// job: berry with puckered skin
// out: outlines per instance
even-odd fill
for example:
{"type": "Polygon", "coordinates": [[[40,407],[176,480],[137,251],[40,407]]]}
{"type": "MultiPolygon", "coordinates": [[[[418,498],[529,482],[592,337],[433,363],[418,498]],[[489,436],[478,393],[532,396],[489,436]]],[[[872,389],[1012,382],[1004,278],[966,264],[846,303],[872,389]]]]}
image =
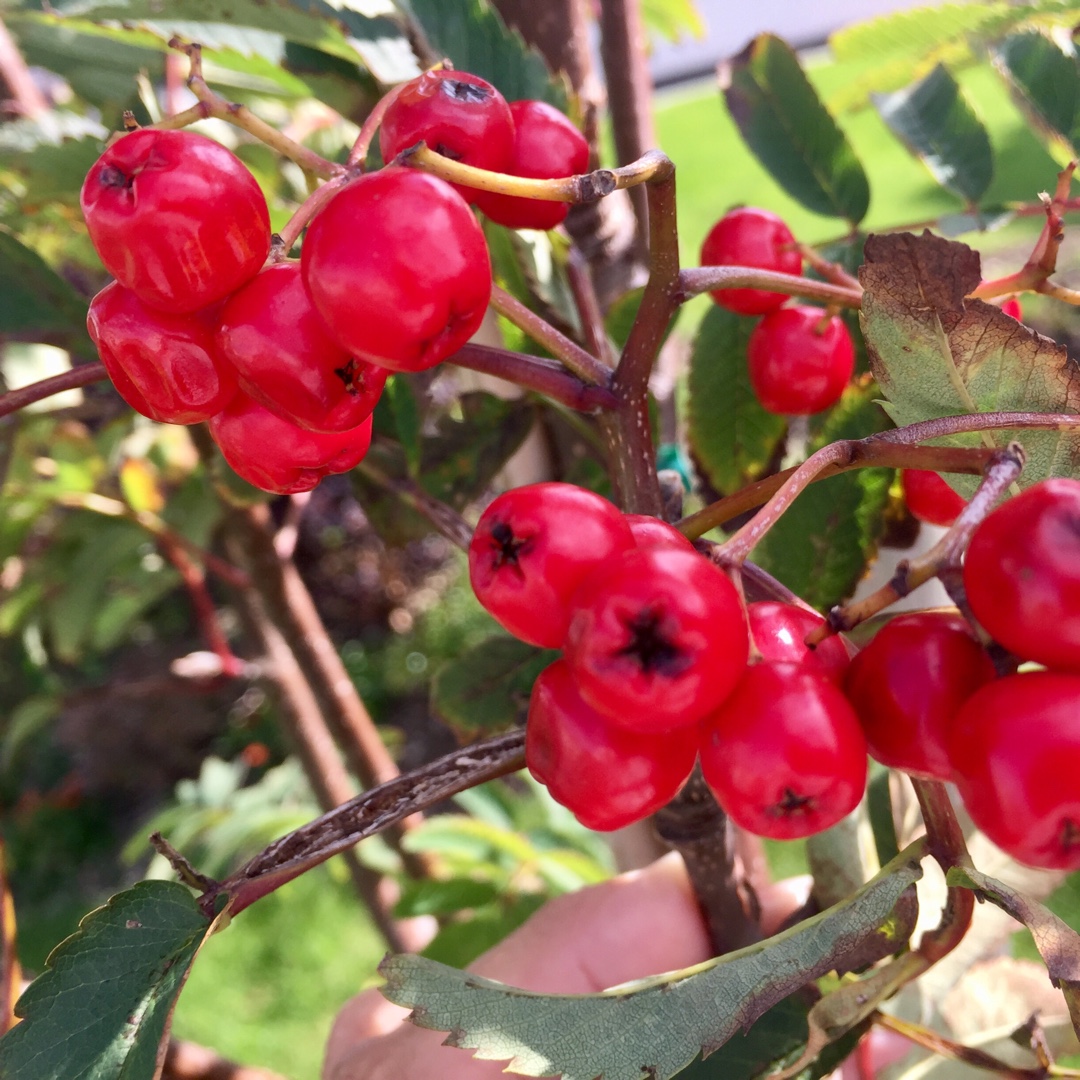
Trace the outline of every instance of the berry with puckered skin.
{"type": "Polygon", "coordinates": [[[81,190],[81,206],[91,239],[106,269],[147,306],[177,314],[204,308],[227,296],[256,273],[270,252],[269,208],[256,180],[239,159],[222,145],[191,131],[143,129],[123,136],[110,146],[90,170],[81,190]]]}
{"type": "Polygon", "coordinates": [[[901,481],[905,501],[911,514],[920,521],[930,524],[945,527],[951,526],[967,503],[938,473],[931,470],[906,469],[901,472],[901,481]]]}

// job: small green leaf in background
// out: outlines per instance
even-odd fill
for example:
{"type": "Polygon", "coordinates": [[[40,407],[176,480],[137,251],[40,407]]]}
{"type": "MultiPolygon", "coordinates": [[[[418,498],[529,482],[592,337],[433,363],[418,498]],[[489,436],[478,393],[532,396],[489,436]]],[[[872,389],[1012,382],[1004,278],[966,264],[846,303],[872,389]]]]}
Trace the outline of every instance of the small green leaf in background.
{"type": "Polygon", "coordinates": [[[773,177],[791,196],[815,213],[843,218],[856,225],[868,211],[870,195],[867,177],[849,142],[810,84],[792,47],[775,35],[761,34],[724,66],[721,79],[727,106],[746,143],[773,177]]]}
{"type": "MultiPolygon", "coordinates": [[[[858,469],[811,485],[796,500],[754,549],[752,558],[810,604],[824,611],[850,595],[875,553],[882,532],[893,471],[886,469],[858,469]]],[[[857,384],[849,388],[827,418],[810,447],[813,451],[836,440],[862,438],[887,428],[887,420],[875,400],[876,388],[857,384]]]]}
{"type": "MultiPolygon", "coordinates": [[[[1080,387],[1076,364],[1063,347],[1010,318],[993,305],[965,298],[981,281],[980,255],[965,245],[925,234],[921,237],[910,234],[878,235],[868,239],[860,277],[864,287],[862,323],[873,370],[890,415],[899,426],[950,415],[997,411],[1071,413],[1080,408],[1080,387]]],[[[993,431],[993,443],[1003,447],[1013,438],[1024,445],[1028,460],[1019,482],[1023,487],[1050,476],[1080,476],[1080,435],[1076,431],[993,431]]],[[[979,478],[951,474],[947,479],[967,499],[973,494],[979,478]]],[[[938,440],[945,445],[983,446],[985,435],[973,434],[938,440]]]]}
{"type": "Polygon", "coordinates": [[[524,723],[533,684],[541,671],[557,657],[556,652],[536,648],[509,636],[496,635],[444,665],[435,675],[432,685],[432,707],[434,712],[453,729],[460,742],[469,742],[498,734],[524,723]]]}
{"type": "Polygon", "coordinates": [[[643,21],[647,31],[660,35],[675,44],[686,35],[700,39],[706,36],[706,26],[693,0],[642,0],[641,8],[643,21]]]}
{"type": "Polygon", "coordinates": [[[697,465],[715,491],[731,494],[762,475],[786,432],[786,419],[765,410],[758,402],[750,386],[747,361],[747,343],[757,320],[743,317],[714,305],[702,321],[693,345],[690,364],[688,431],[690,447],[697,465]]]}
{"type": "Polygon", "coordinates": [[[940,184],[969,203],[976,203],[988,188],[993,176],[993,154],[988,134],[955,80],[946,68],[938,64],[925,79],[892,94],[874,96],[874,104],[888,127],[923,161],[940,184]]]}
{"type": "Polygon", "coordinates": [[[414,476],[419,472],[421,453],[421,434],[422,418],[414,389],[408,379],[398,375],[392,375],[386,382],[384,395],[390,407],[398,439],[403,447],[409,472],[414,476]]]}
{"type": "Polygon", "coordinates": [[[1063,164],[1075,156],[1080,116],[1080,67],[1074,54],[1066,52],[1051,38],[1037,31],[1028,31],[1007,37],[993,52],[995,63],[1007,82],[1020,109],[1028,118],[1033,128],[1044,136],[1051,154],[1063,164]]]}
{"type": "Polygon", "coordinates": [[[781,1001],[840,963],[841,955],[889,919],[898,900],[921,874],[917,856],[908,851],[847,901],[771,939],[681,973],[671,973],[598,994],[564,996],[531,993],[410,955],[390,956],[379,968],[387,980],[382,993],[395,1003],[414,1010],[411,1019],[418,1025],[452,1033],[449,1044],[475,1050],[478,1059],[511,1060],[510,1069],[531,1076],[561,1075],[564,1080],[640,1080],[643,1075],[669,1080],[702,1052],[715,1051],[781,1001]]]}
{"type": "Polygon", "coordinates": [[[97,1080],[151,1080],[155,1076],[159,1046],[166,1034],[174,1005],[196,954],[211,925],[186,887],[174,882],[140,882],[83,918],[77,932],[59,945],[49,957],[47,970],[26,989],[15,1010],[23,1020],[0,1040],[0,1075],[7,1080],[57,1080],[61,1078],[90,1077],[97,1080]]]}
{"type": "Polygon", "coordinates": [[[74,344],[84,344],[89,353],[92,349],[85,327],[87,305],[64,280],[52,270],[38,254],[27,247],[8,231],[0,228],[0,334],[17,334],[25,338],[36,334],[49,335],[57,333],[70,334],[74,344]]]}

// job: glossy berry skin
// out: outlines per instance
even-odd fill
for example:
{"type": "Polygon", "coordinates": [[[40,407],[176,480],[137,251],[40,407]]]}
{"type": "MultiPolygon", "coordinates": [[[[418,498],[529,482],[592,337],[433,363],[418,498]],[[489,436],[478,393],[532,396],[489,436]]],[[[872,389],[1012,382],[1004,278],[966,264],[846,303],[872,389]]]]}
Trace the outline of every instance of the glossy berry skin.
{"type": "Polygon", "coordinates": [[[356,428],[337,433],[319,433],[302,429],[278,416],[242,392],[238,392],[229,407],[212,418],[209,424],[210,432],[230,466],[245,480],[263,490],[280,494],[292,494],[312,490],[325,475],[345,472],[355,467],[365,455],[370,445],[372,422],[370,417],[356,428]]]}
{"type": "Polygon", "coordinates": [[[638,732],[656,733],[695,723],[724,700],[744,672],[748,654],[748,633],[736,590],[726,575],[699,553],[653,548],[634,550],[595,569],[572,600],[572,613],[564,651],[584,699],[621,725],[638,732]]]}
{"type": "Polygon", "coordinates": [[[193,311],[222,299],[256,273],[270,252],[270,225],[267,204],[256,180],[240,160],[222,145],[193,132],[143,129],[123,136],[100,157],[88,173],[81,192],[81,207],[93,243],[106,269],[147,305],[176,314],[193,311]]]}
{"type": "MultiPolygon", "coordinates": [[[[380,149],[384,161],[390,163],[395,156],[422,140],[435,152],[468,165],[504,173],[512,157],[514,141],[514,124],[510,108],[502,94],[491,84],[471,73],[448,70],[428,71],[403,86],[383,117],[379,131],[380,149]]],[[[475,196],[475,190],[455,185],[462,197],[471,201],[475,196]]]]}
{"type": "MultiPolygon", "coordinates": [[[[700,261],[703,266],[723,265],[742,266],[797,275],[802,274],[802,260],[789,227],[776,215],[758,208],[744,207],[732,210],[715,224],[703,242],[700,261]]],[[[719,306],[743,315],[761,315],[779,308],[788,298],[785,294],[750,288],[715,289],[710,295],[719,306]]]]}
{"type": "Polygon", "coordinates": [[[740,683],[721,708],[703,723],[700,760],[704,778],[733,822],[758,835],[776,839],[794,839],[815,834],[838,822],[858,805],[866,786],[866,743],[852,708],[832,680],[797,663],[761,663],[750,666],[740,683]]]}
{"type": "Polygon", "coordinates": [[[207,420],[226,406],[237,391],[237,377],[231,366],[217,358],[214,343],[217,310],[176,315],[148,308],[130,291],[114,281],[93,298],[87,316],[87,328],[106,370],[122,398],[138,412],[161,423],[191,424],[207,420]]]}
{"type": "Polygon", "coordinates": [[[897,616],[884,626],[852,661],[845,684],[846,693],[861,722],[871,756],[884,765],[924,778],[952,780],[952,767],[946,743],[948,731],[965,700],[996,677],[993,664],[960,616],[947,613],[923,612],[897,616]]]}
{"type": "Polygon", "coordinates": [[[216,340],[219,354],[236,368],[242,389],[267,408],[300,427],[323,432],[344,431],[358,426],[370,415],[381,394],[388,374],[387,369],[354,359],[333,340],[305,290],[298,261],[269,266],[227,300],[216,340]]]}
{"type": "Polygon", "coordinates": [[[822,309],[805,305],[791,305],[766,315],[751,333],[747,348],[750,383],[755,395],[766,410],[781,415],[807,415],[827,409],[839,400],[854,371],[854,349],[848,328],[838,316],[826,317],[822,309]]]}
{"type": "Polygon", "coordinates": [[[1017,655],[1053,668],[1080,670],[1080,481],[1056,478],[1039,482],[995,509],[977,528],[966,552],[963,570],[965,588],[976,619],[992,637],[1017,655]]]}
{"type": "Polygon", "coordinates": [[[806,647],[805,639],[809,634],[825,625],[825,620],[818,613],[796,605],[773,601],[759,601],[747,605],[747,615],[752,638],[764,661],[796,663],[824,674],[839,684],[843,681],[850,662],[848,650],[843,638],[835,634],[829,636],[813,649],[806,647]]]}
{"type": "Polygon", "coordinates": [[[567,483],[545,482],[512,489],[500,495],[483,511],[468,550],[470,581],[478,600],[508,631],[527,643],[553,648],[561,648],[568,629],[571,598],[585,580],[607,562],[634,547],[631,530],[614,504],[590,491],[567,483]]]}
{"type": "Polygon", "coordinates": [[[1012,297],[1001,304],[1001,311],[1018,321],[1022,321],[1022,309],[1020,300],[1016,297],[1012,297]]]}
{"type": "Polygon", "coordinates": [[[582,824],[601,832],[624,827],[651,814],[671,800],[689,776],[697,757],[698,737],[694,727],[658,736],[631,732],[612,723],[581,699],[568,666],[561,659],[544,670],[534,684],[526,728],[526,763],[533,776],[546,786],[554,799],[571,810],[582,824]]]}
{"type": "Polygon", "coordinates": [[[1074,871],[1080,868],[1080,730],[1080,675],[1043,671],[1011,675],[984,686],[966,702],[949,731],[948,746],[961,795],[974,822],[995,844],[1023,863],[1036,867],[1074,871]]]}
{"type": "Polygon", "coordinates": [[[911,514],[921,522],[944,527],[951,526],[967,503],[938,473],[930,470],[904,469],[900,475],[905,501],[911,514]]]}
{"type": "Polygon", "coordinates": [[[696,553],[696,550],[690,540],[676,528],[658,518],[647,515],[627,514],[623,516],[629,526],[636,548],[662,548],[680,550],[696,553]]]}
{"type": "Polygon", "coordinates": [[[402,168],[389,168],[359,177],[344,187],[312,221],[302,249],[302,277],[312,301],[339,345],[351,355],[396,371],[419,371],[433,366],[460,348],[479,329],[491,292],[491,266],[483,232],[467,205],[450,186],[435,177],[402,168]]]}
{"type": "MultiPolygon", "coordinates": [[[[514,123],[515,135],[512,153],[504,171],[516,176],[545,179],[572,176],[586,172],[589,162],[589,146],[583,135],[561,111],[541,101],[525,100],[512,102],[510,108],[514,123]]],[[[488,218],[509,228],[547,230],[555,227],[565,219],[570,206],[565,203],[515,197],[476,190],[471,199],[488,218]]]]}

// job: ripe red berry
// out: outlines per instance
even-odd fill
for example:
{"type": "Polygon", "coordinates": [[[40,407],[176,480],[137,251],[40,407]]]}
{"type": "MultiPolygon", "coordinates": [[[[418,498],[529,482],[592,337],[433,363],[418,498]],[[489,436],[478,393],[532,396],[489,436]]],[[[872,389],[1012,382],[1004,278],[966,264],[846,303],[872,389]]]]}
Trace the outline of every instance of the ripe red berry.
{"type": "Polygon", "coordinates": [[[433,366],[461,347],[479,329],[491,292],[491,267],[484,235],[468,206],[451,187],[435,177],[401,168],[389,168],[359,177],[344,187],[312,221],[303,246],[301,263],[304,284],[335,340],[352,355],[394,370],[419,371],[433,366]]]}
{"type": "Polygon", "coordinates": [[[689,776],[697,756],[698,737],[696,727],[656,736],[632,732],[616,725],[588,705],[579,695],[569,667],[561,659],[544,670],[534,684],[526,728],[526,763],[533,776],[546,786],[554,799],[571,810],[583,825],[596,830],[618,829],[648,816],[671,800],[689,776]]]}
{"type": "Polygon", "coordinates": [[[692,542],[676,528],[658,518],[647,515],[627,514],[623,516],[629,526],[636,548],[665,548],[696,552],[692,542]]]}
{"type": "Polygon", "coordinates": [[[826,315],[822,309],[804,305],[792,305],[765,315],[751,334],[748,344],[749,377],[753,391],[765,410],[782,415],[807,415],[827,409],[839,400],[854,371],[854,350],[849,330],[839,317],[826,315]]]}
{"type": "Polygon", "coordinates": [[[948,746],[956,778],[964,803],[977,827],[1011,856],[1031,866],[1072,871],[1080,868],[1080,770],[1080,676],[1046,671],[1008,676],[984,686],[966,702],[949,731],[948,746]]]}
{"type": "MultiPolygon", "coordinates": [[[[451,70],[437,70],[424,73],[404,86],[387,109],[380,126],[380,150],[384,161],[388,163],[398,154],[422,140],[435,152],[468,165],[503,173],[511,160],[514,140],[514,124],[510,108],[501,93],[490,83],[470,73],[451,70]]],[[[475,190],[454,185],[466,200],[474,199],[475,190]]]]}
{"type": "MultiPolygon", "coordinates": [[[[576,175],[587,171],[589,160],[589,146],[583,135],[561,111],[541,101],[526,100],[511,102],[510,108],[515,128],[513,150],[504,171],[516,176],[546,179],[576,175]]],[[[476,190],[471,199],[485,215],[497,223],[516,229],[551,229],[563,221],[570,209],[566,203],[516,197],[476,190]]]]}
{"type": "Polygon", "coordinates": [[[846,693],[861,722],[871,756],[884,765],[923,777],[952,780],[952,768],[946,745],[947,732],[964,702],[978,689],[996,677],[992,663],[961,617],[947,613],[923,612],[894,617],[852,661],[845,685],[846,693]]]}
{"type": "Polygon", "coordinates": [[[748,653],[748,632],[737,591],[723,572],[696,552],[655,548],[633,550],[595,569],[575,596],[564,652],[585,701],[630,730],[653,733],[697,722],[729,694],[745,669],[748,653]]]}
{"type": "Polygon", "coordinates": [[[995,640],[1017,655],[1053,668],[1080,670],[1080,481],[1058,478],[1039,482],[997,508],[977,527],[966,553],[963,571],[965,590],[976,619],[995,640]]]}
{"type": "Polygon", "coordinates": [[[132,292],[113,281],[93,298],[87,316],[87,328],[109,375],[124,401],[144,415],[161,423],[190,424],[205,421],[225,407],[237,391],[236,373],[215,355],[214,336],[218,308],[185,314],[173,314],[146,307],[132,292]]]}
{"type": "Polygon", "coordinates": [[[848,650],[843,638],[834,634],[826,638],[812,650],[804,643],[809,634],[825,625],[825,620],[818,613],[796,605],[773,601],[760,601],[748,604],[747,613],[751,636],[764,661],[797,663],[826,675],[838,683],[842,682],[850,661],[848,650]]]}
{"type": "Polygon", "coordinates": [[[305,290],[298,261],[269,266],[227,300],[217,336],[217,349],[237,370],[241,386],[253,399],[300,427],[323,432],[344,431],[358,426],[370,415],[382,391],[388,374],[387,369],[353,358],[333,340],[305,290]]]}
{"type": "Polygon", "coordinates": [[[550,648],[562,647],[570,618],[569,601],[580,585],[602,565],[634,546],[630,529],[617,508],[603,497],[574,485],[554,481],[518,487],[500,495],[486,508],[477,525],[469,550],[469,578],[478,600],[508,631],[526,642],[550,648]]]}
{"type": "MultiPolygon", "coordinates": [[[[732,210],[716,223],[706,237],[701,250],[702,266],[721,265],[742,266],[797,275],[802,273],[802,259],[789,228],[777,215],[757,208],[745,207],[732,210]]],[[[718,305],[736,313],[747,315],[760,315],[778,309],[788,298],[785,294],[750,288],[715,289],[710,295],[718,305]]]]}
{"type": "Polygon", "coordinates": [[[302,429],[278,416],[239,390],[229,406],[209,421],[210,432],[230,466],[244,479],[262,490],[282,494],[290,494],[312,490],[325,475],[345,472],[355,467],[365,455],[370,445],[372,422],[370,417],[356,428],[336,433],[320,433],[302,429]]]}
{"type": "Polygon", "coordinates": [[[901,480],[905,501],[911,514],[921,522],[946,527],[951,526],[967,503],[938,473],[930,470],[906,469],[901,472],[901,480]]]}
{"type": "Polygon", "coordinates": [[[704,778],[733,822],[759,835],[780,840],[810,836],[833,825],[857,807],[866,785],[866,745],[856,717],[843,694],[831,679],[798,663],[760,663],[749,667],[740,683],[718,711],[705,720],[700,758],[704,778]]]}
{"type": "Polygon", "coordinates": [[[92,241],[107,271],[149,306],[175,313],[192,312],[223,298],[256,273],[270,252],[270,224],[266,201],[254,177],[237,157],[220,144],[193,132],[144,129],[123,136],[105,151],[88,173],[81,192],[82,209],[92,241]]]}
{"type": "Polygon", "coordinates": [[[1022,321],[1022,309],[1020,300],[1016,297],[1012,297],[1001,304],[1001,310],[1006,314],[1018,321],[1022,321]]]}

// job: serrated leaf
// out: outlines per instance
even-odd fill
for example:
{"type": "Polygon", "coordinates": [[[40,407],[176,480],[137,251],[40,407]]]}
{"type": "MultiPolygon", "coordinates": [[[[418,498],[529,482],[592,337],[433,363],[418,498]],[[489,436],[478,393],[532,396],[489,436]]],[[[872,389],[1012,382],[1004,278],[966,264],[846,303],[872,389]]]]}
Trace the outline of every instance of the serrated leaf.
{"type": "Polygon", "coordinates": [[[957,867],[948,871],[947,882],[950,886],[957,886],[975,890],[980,897],[993,903],[1028,928],[1045,963],[1051,982],[1063,991],[1075,1032],[1080,1038],[1080,935],[1042,904],[1030,899],[1009,886],[970,867],[957,867]]]}
{"type": "Polygon", "coordinates": [[[23,1021],[0,1040],[0,1076],[14,1080],[64,1080],[77,1077],[91,1080],[153,1080],[160,1050],[176,1000],[195,956],[211,925],[187,888],[175,882],[141,882],[83,918],[76,933],[57,946],[49,958],[47,970],[26,989],[15,1010],[23,1021]]]}
{"type": "MultiPolygon", "coordinates": [[[[752,552],[752,558],[809,603],[823,611],[850,595],[876,551],[893,472],[886,469],[861,469],[812,484],[795,501],[752,552]]],[[[874,388],[863,385],[850,386],[826,421],[811,446],[815,450],[837,439],[862,438],[888,427],[884,414],[874,400],[874,388]]]]}
{"type": "Polygon", "coordinates": [[[987,132],[949,71],[939,64],[925,78],[901,91],[886,95],[875,95],[874,104],[885,123],[926,165],[940,184],[970,203],[977,202],[989,187],[993,174],[993,153],[987,132]]]}
{"type": "Polygon", "coordinates": [[[746,143],[778,183],[794,198],[815,213],[843,218],[856,225],[869,209],[869,184],[864,171],[848,141],[806,77],[794,51],[786,42],[769,33],[757,36],[745,50],[726,64],[721,77],[727,106],[746,143]]]}
{"type": "Polygon", "coordinates": [[[1064,163],[1074,156],[1080,110],[1080,65],[1072,52],[1067,53],[1051,38],[1036,30],[1009,36],[993,52],[995,63],[1007,81],[1018,105],[1028,118],[1033,128],[1045,135],[1050,151],[1064,163]]]}
{"type": "Polygon", "coordinates": [[[542,650],[511,637],[499,635],[488,639],[441,667],[433,679],[431,696],[433,711],[452,728],[460,741],[469,742],[481,737],[497,734],[524,723],[533,684],[541,671],[558,656],[550,650],[542,650]]]}
{"type": "Polygon", "coordinates": [[[543,100],[563,111],[567,110],[567,98],[563,85],[555,80],[539,52],[526,45],[520,34],[507,28],[493,8],[483,0],[397,0],[398,7],[414,22],[427,46],[432,63],[443,57],[449,58],[456,68],[476,74],[495,85],[509,101],[527,99],[543,100]]]}
{"type": "Polygon", "coordinates": [[[45,335],[58,333],[71,334],[75,342],[84,343],[89,353],[93,349],[85,332],[86,304],[65,281],[54,272],[37,253],[27,247],[8,231],[0,227],[0,334],[45,335]]]}
{"type": "Polygon", "coordinates": [[[714,489],[723,493],[734,492],[762,475],[786,432],[786,419],[765,410],[757,400],[750,386],[747,361],[747,345],[756,321],[713,305],[701,323],[692,348],[689,376],[688,438],[694,458],[714,489]]]}
{"type": "MultiPolygon", "coordinates": [[[[1032,331],[992,305],[965,298],[981,280],[980,258],[970,247],[927,234],[920,237],[909,234],[870,237],[865,248],[866,261],[860,273],[864,289],[862,324],[874,373],[890,416],[899,426],[948,415],[994,411],[1075,412],[1080,404],[1080,386],[1076,364],[1062,346],[1032,331]]],[[[1023,487],[1050,476],[1080,476],[1080,435],[1072,431],[994,431],[991,440],[1001,447],[1014,438],[1027,450],[1027,463],[1019,481],[1023,487]]],[[[974,434],[939,440],[944,445],[984,446],[989,435],[974,434]]],[[[948,482],[969,499],[979,479],[952,475],[948,482]]]]}
{"type": "Polygon", "coordinates": [[[922,873],[910,850],[848,901],[765,942],[682,972],[644,980],[600,994],[567,996],[530,993],[414,956],[391,956],[379,968],[388,981],[382,992],[393,1002],[414,1009],[411,1019],[419,1025],[449,1032],[448,1044],[475,1050],[479,1059],[510,1060],[509,1069],[533,1076],[562,1075],[563,1080],[639,1080],[645,1073],[666,1080],[692,1061],[700,1049],[710,1053],[809,981],[834,968],[848,949],[887,920],[901,895],[922,873]]]}

